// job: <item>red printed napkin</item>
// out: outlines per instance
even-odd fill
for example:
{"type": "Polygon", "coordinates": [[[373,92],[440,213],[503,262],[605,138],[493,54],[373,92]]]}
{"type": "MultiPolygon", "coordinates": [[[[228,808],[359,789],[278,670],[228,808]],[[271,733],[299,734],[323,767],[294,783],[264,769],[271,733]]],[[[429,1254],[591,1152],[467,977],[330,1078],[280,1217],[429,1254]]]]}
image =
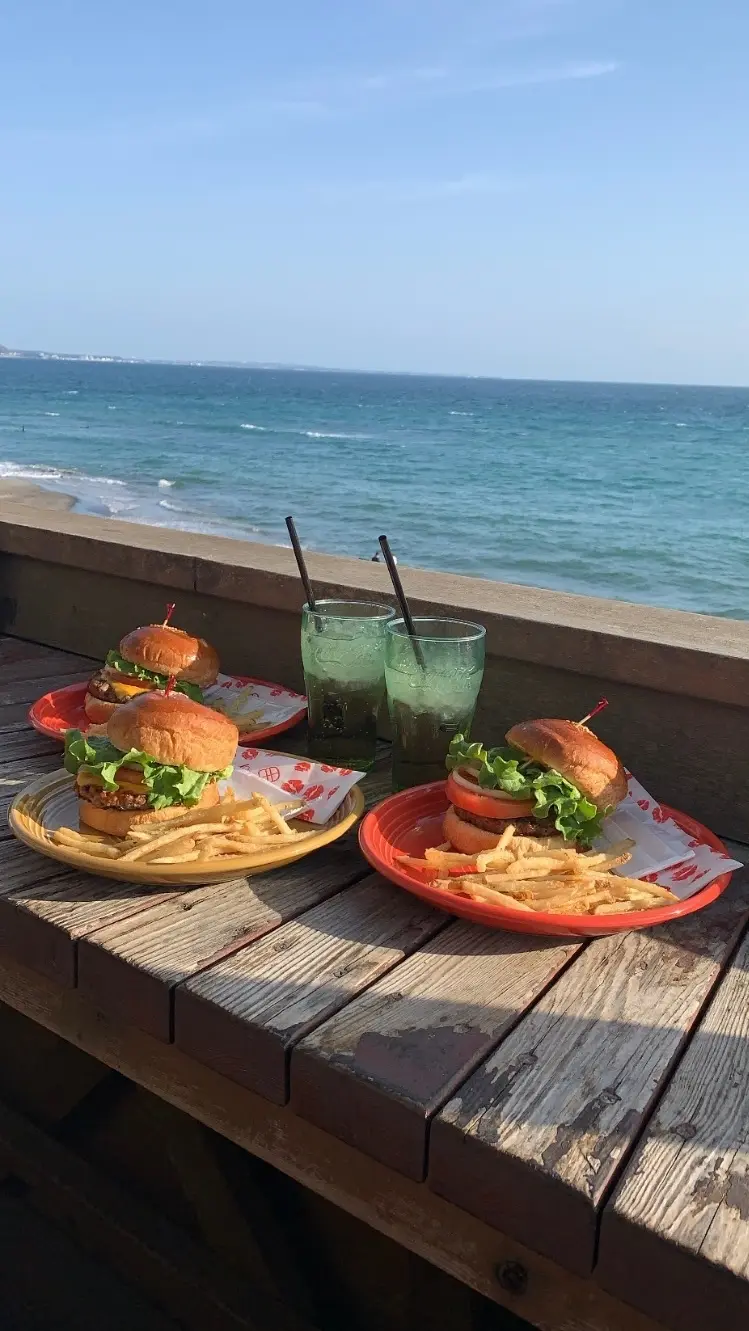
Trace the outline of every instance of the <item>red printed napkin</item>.
{"type": "Polygon", "coordinates": [[[297,817],[316,825],[325,824],[343,801],[351,788],[363,778],[364,773],[253,747],[243,746],[238,751],[230,784],[239,798],[247,798],[250,793],[264,794],[276,804],[292,798],[304,800],[304,808],[297,817]]]}
{"type": "Polygon", "coordinates": [[[628,793],[623,802],[603,824],[603,836],[596,847],[601,849],[623,838],[632,838],[635,843],[630,862],[616,871],[625,876],[653,881],[671,890],[679,899],[684,900],[705,887],[721,874],[742,868],[741,863],[693,838],[679,827],[663,808],[632,775],[628,773],[628,793]]]}

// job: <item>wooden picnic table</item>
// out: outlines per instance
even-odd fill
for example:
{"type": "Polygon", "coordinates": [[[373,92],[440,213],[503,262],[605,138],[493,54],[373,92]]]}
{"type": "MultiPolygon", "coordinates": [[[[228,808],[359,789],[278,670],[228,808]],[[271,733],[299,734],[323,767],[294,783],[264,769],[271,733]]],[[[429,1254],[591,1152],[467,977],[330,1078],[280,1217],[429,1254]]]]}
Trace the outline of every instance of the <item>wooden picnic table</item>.
{"type": "MultiPolygon", "coordinates": [[[[749,888],[745,870],[713,907],[669,926],[582,943],[493,932],[438,913],[370,871],[352,836],[305,860],[261,877],[187,890],[149,890],[77,873],[26,850],[2,826],[0,839],[0,999],[539,1327],[561,1331],[736,1331],[749,1325],[749,888]]],[[[59,766],[61,747],[28,728],[26,708],[40,693],[88,675],[89,661],[8,637],[0,639],[0,799],[3,810],[31,777],[59,766]]],[[[370,807],[389,791],[385,755],[364,785],[370,807]]],[[[276,745],[294,752],[305,736],[291,734],[276,745]]],[[[730,843],[734,857],[748,861],[749,848],[730,843]]]]}

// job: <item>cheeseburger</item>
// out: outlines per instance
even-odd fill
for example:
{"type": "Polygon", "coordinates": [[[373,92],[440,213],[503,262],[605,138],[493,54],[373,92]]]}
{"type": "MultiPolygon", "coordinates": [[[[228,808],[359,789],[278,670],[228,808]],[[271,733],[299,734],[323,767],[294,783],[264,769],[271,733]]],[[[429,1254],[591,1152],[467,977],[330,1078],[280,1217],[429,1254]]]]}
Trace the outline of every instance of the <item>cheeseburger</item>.
{"type": "Polygon", "coordinates": [[[67,731],[64,765],[75,776],[81,823],[113,836],[126,836],[132,827],[177,817],[191,809],[215,805],[219,800],[218,781],[230,777],[239,737],[237,727],[226,717],[191,700],[183,694],[148,692],[112,710],[105,736],[88,737],[76,730],[67,731]]]}
{"type": "Polygon", "coordinates": [[[176,691],[184,694],[200,704],[203,700],[202,689],[214,683],[218,675],[219,659],[215,649],[202,639],[166,624],[143,626],[127,634],[119,644],[119,649],[108,653],[104,667],[94,674],[89,682],[84,704],[86,714],[93,723],[106,722],[118,706],[145,692],[165,689],[170,675],[176,678],[176,691]]]}
{"type": "Polygon", "coordinates": [[[443,825],[445,838],[459,851],[472,855],[495,848],[507,824],[512,824],[519,836],[561,835],[567,840],[588,848],[600,834],[602,820],[626,797],[627,777],[617,756],[583,724],[559,719],[540,719],[518,723],[506,733],[507,746],[487,750],[479,743],[471,743],[462,736],[454,737],[447,759],[449,774],[446,790],[450,803],[443,825]]]}

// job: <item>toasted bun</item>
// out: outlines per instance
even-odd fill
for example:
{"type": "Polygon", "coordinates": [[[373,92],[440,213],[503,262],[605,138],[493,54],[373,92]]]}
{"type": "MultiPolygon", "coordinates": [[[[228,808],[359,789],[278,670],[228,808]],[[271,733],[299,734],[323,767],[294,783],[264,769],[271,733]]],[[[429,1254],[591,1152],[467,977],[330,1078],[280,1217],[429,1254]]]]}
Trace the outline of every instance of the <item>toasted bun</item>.
{"type": "Polygon", "coordinates": [[[168,695],[160,692],[148,692],[140,695],[128,703],[117,705],[110,717],[107,728],[108,737],[116,747],[125,752],[132,748],[143,751],[157,762],[166,765],[185,765],[197,771],[219,771],[234,761],[240,735],[235,724],[224,715],[192,701],[184,695],[174,692],[168,695]]]}
{"type": "Polygon", "coordinates": [[[202,799],[196,804],[189,806],[179,804],[156,810],[138,811],[130,812],[108,808],[99,807],[83,799],[79,800],[79,817],[80,823],[100,832],[119,837],[125,837],[133,827],[159,822],[169,822],[195,809],[211,807],[218,803],[220,797],[217,783],[212,783],[205,788],[202,799]]]}
{"type": "Polygon", "coordinates": [[[600,808],[614,808],[623,800],[627,792],[627,779],[620,760],[593,732],[580,723],[559,719],[540,719],[520,723],[509,730],[506,736],[508,742],[534,760],[561,773],[600,808]]]}
{"type": "Polygon", "coordinates": [[[465,854],[472,855],[495,849],[500,841],[500,833],[491,833],[463,820],[450,804],[443,821],[443,833],[445,840],[449,842],[455,850],[465,854]]]}
{"type": "Polygon", "coordinates": [[[90,693],[86,693],[84,701],[84,709],[87,717],[94,723],[103,723],[107,722],[119,704],[105,701],[96,697],[90,693]]]}
{"type": "Polygon", "coordinates": [[[127,660],[144,668],[168,677],[172,675],[202,687],[207,687],[215,682],[219,668],[219,659],[215,649],[204,640],[170,626],[152,625],[137,628],[122,639],[119,646],[120,654],[127,660]]]}

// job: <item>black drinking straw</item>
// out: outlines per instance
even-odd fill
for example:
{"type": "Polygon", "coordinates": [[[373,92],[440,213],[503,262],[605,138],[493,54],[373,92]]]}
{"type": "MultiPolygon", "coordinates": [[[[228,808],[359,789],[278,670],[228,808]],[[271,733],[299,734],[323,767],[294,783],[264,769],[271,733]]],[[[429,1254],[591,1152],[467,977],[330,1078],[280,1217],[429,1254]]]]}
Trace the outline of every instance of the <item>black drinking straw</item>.
{"type": "Polygon", "coordinates": [[[380,535],[379,543],[393,586],[407,631],[412,640],[414,655],[421,668],[425,669],[425,662],[421,646],[417,639],[413,620],[393,554],[386,535],[380,535]]]}
{"type": "Polygon", "coordinates": [[[309,608],[314,611],[316,607],[315,598],[306,564],[294,521],[292,516],[288,516],[285,520],[300,575],[304,588],[309,608]]]}

